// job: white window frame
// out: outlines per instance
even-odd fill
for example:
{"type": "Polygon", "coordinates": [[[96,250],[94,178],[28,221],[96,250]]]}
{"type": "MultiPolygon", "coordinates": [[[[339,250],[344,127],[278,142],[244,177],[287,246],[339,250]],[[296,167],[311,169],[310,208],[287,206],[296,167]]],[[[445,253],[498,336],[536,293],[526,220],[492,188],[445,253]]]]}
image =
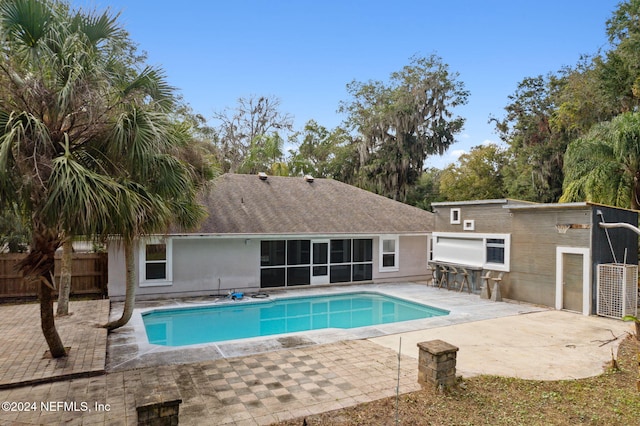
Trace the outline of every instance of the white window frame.
{"type": "Polygon", "coordinates": [[[433,256],[433,262],[442,262],[462,264],[481,267],[484,269],[508,272],[510,271],[510,261],[511,243],[510,245],[511,234],[490,234],[480,233],[458,232],[435,232],[432,234],[433,256]],[[477,264],[470,263],[465,263],[464,259],[442,258],[438,252],[438,238],[470,240],[469,239],[477,240],[482,242],[482,262],[477,264]],[[504,263],[491,263],[487,262],[487,240],[492,239],[504,239],[504,263]]]}
{"type": "Polygon", "coordinates": [[[472,220],[464,220],[463,225],[463,229],[466,231],[474,231],[475,229],[475,220],[471,219],[472,220]]]}
{"type": "Polygon", "coordinates": [[[450,224],[460,224],[461,222],[461,209],[459,208],[451,208],[450,213],[450,224]]]}
{"type": "Polygon", "coordinates": [[[399,271],[399,235],[381,235],[379,238],[379,272],[394,272],[399,271]],[[393,253],[394,257],[394,266],[390,266],[386,267],[383,266],[383,258],[385,254],[390,254],[393,253]],[[394,241],[394,251],[384,251],[384,241],[387,240],[394,241]]]}
{"type": "Polygon", "coordinates": [[[139,283],[140,287],[165,286],[170,286],[173,284],[172,267],[172,239],[168,238],[152,237],[141,239],[139,243],[139,283]],[[163,279],[146,279],[146,266],[147,262],[146,257],[146,246],[154,244],[164,244],[166,249],[166,277],[163,279]]]}

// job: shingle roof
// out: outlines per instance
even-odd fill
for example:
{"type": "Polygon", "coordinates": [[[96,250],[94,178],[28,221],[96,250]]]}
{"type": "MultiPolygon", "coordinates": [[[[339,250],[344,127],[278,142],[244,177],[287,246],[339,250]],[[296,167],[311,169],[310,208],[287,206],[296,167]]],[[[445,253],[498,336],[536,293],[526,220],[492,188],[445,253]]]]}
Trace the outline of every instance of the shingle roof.
{"type": "Polygon", "coordinates": [[[372,193],[331,179],[316,179],[309,183],[301,177],[282,177],[270,176],[265,180],[261,180],[255,175],[225,174],[215,180],[200,200],[207,206],[209,215],[195,233],[212,234],[378,234],[384,233],[395,234],[432,232],[434,220],[432,213],[372,193]]]}

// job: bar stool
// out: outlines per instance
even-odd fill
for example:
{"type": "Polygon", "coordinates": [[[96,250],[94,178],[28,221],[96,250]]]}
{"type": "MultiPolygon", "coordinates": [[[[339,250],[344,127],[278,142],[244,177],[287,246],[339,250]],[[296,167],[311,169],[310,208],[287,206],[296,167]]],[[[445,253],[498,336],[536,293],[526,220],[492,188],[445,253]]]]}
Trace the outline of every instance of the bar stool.
{"type": "Polygon", "coordinates": [[[435,265],[429,265],[430,273],[430,277],[429,281],[431,281],[431,285],[434,287],[436,287],[438,283],[437,270],[437,266],[435,265]]]}
{"type": "Polygon", "coordinates": [[[449,287],[448,278],[448,270],[446,266],[444,265],[440,265],[440,271],[441,275],[438,284],[438,288],[442,288],[444,284],[448,290],[449,287]]]}
{"type": "Polygon", "coordinates": [[[453,282],[451,286],[451,288],[455,289],[457,286],[458,282],[457,278],[459,273],[457,268],[453,266],[450,266],[449,268],[450,274],[453,274],[453,282]]]}
{"type": "Polygon", "coordinates": [[[469,294],[471,291],[469,279],[469,273],[466,268],[461,268],[462,274],[461,274],[463,278],[462,279],[460,288],[459,292],[462,292],[466,284],[466,286],[469,294]]]}
{"type": "Polygon", "coordinates": [[[501,293],[500,288],[500,284],[503,279],[504,275],[504,272],[500,272],[498,276],[491,279],[494,281],[494,282],[492,290],[491,299],[493,301],[502,301],[501,293]]]}
{"type": "Polygon", "coordinates": [[[482,286],[481,293],[480,295],[481,299],[490,299],[491,295],[490,288],[490,283],[492,271],[488,269],[482,277],[482,286]]]}

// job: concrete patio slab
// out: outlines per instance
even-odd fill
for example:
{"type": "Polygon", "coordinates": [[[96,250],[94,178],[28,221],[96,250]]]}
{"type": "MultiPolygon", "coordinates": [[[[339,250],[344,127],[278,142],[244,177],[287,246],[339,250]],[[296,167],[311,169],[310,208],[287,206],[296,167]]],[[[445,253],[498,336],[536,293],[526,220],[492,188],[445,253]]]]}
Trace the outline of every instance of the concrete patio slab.
{"type": "MultiPolygon", "coordinates": [[[[606,363],[616,355],[619,344],[633,329],[632,324],[617,320],[562,311],[549,310],[521,315],[492,319],[402,333],[402,354],[418,359],[418,342],[439,339],[458,347],[457,358],[457,374],[468,377],[484,374],[539,380],[557,380],[585,378],[601,374],[606,363]]],[[[399,336],[382,336],[369,341],[397,350],[399,336]]]]}

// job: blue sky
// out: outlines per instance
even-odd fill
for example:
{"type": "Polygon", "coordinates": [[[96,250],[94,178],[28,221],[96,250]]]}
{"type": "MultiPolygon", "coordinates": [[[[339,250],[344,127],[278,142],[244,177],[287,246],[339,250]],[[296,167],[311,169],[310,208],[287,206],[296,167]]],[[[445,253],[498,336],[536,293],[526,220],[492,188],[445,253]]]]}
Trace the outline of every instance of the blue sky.
{"type": "Polygon", "coordinates": [[[524,78],[555,71],[576,64],[582,54],[592,54],[607,46],[605,23],[617,6],[619,0],[440,0],[350,0],[267,0],[189,0],[185,1],[145,0],[73,0],[74,5],[122,12],[120,20],[142,50],[148,52],[148,62],[164,69],[171,84],[176,87],[195,111],[210,119],[213,113],[235,105],[237,98],[251,95],[279,97],[282,111],[292,115],[299,130],[310,118],[329,128],[339,125],[344,117],[337,113],[340,101],[347,100],[346,84],[352,81],[386,80],[390,74],[408,64],[410,56],[438,54],[471,92],[468,104],[457,111],[468,120],[457,141],[444,156],[427,159],[427,166],[443,167],[474,146],[499,139],[492,125],[487,123],[489,116],[501,117],[510,95],[524,78]]]}

